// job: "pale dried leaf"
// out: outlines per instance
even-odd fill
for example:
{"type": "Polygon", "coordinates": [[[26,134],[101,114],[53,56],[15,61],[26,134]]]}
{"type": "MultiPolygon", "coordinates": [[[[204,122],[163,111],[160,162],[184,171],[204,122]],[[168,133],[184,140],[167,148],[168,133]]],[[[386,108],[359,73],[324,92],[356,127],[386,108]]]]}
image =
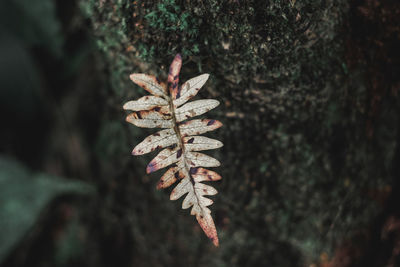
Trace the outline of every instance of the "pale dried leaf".
{"type": "Polygon", "coordinates": [[[166,87],[158,82],[156,77],[150,75],[138,73],[135,73],[130,75],[130,79],[135,83],[153,95],[158,96],[165,97],[166,99],[167,95],[167,91],[166,87]]]}
{"type": "MultiPolygon", "coordinates": [[[[219,242],[214,222],[211,215],[211,211],[207,208],[203,208],[202,210],[203,212],[191,212],[192,215],[196,215],[196,218],[199,224],[207,236],[207,237],[211,239],[214,245],[218,247],[219,246],[219,242]]],[[[193,207],[192,210],[193,211],[193,207]]]]}
{"type": "Polygon", "coordinates": [[[219,148],[223,146],[223,143],[218,140],[217,140],[202,136],[188,136],[183,138],[183,143],[184,141],[186,151],[198,151],[209,150],[219,148]]]}
{"type": "Polygon", "coordinates": [[[214,130],[222,126],[221,122],[217,120],[205,119],[198,119],[194,120],[183,122],[179,124],[180,131],[183,137],[188,136],[202,134],[206,132],[214,130]]]}
{"type": "Polygon", "coordinates": [[[203,85],[205,84],[209,77],[209,74],[202,74],[185,82],[180,88],[177,89],[179,90],[176,95],[176,96],[173,101],[174,105],[177,107],[183,104],[196,95],[203,85]]]}
{"type": "Polygon", "coordinates": [[[178,181],[178,185],[171,192],[170,199],[175,200],[185,195],[181,208],[186,209],[192,207],[191,214],[196,216],[197,221],[207,236],[213,241],[214,245],[218,246],[219,242],[214,222],[211,216],[211,211],[206,207],[212,205],[213,201],[205,196],[218,194],[212,186],[200,183],[204,181],[216,181],[221,179],[220,175],[215,172],[201,167],[216,167],[220,165],[219,161],[209,156],[195,151],[208,150],[218,148],[223,145],[221,141],[201,136],[195,136],[221,127],[222,123],[216,120],[206,119],[199,119],[183,122],[186,119],[203,114],[219,105],[218,101],[213,99],[199,100],[182,105],[195,95],[208,79],[208,74],[201,75],[189,80],[180,87],[179,82],[179,74],[182,64],[182,58],[178,53],[170,66],[168,77],[169,95],[165,85],[160,83],[154,76],[143,74],[133,74],[129,77],[135,82],[153,95],[143,97],[135,101],[129,101],[124,106],[124,110],[135,111],[127,116],[127,121],[139,127],[150,128],[158,127],[167,128],[147,137],[133,149],[132,154],[137,155],[145,154],[160,148],[165,148],[147,165],[146,172],[150,173],[165,167],[170,166],[168,170],[164,173],[157,185],[157,188],[166,188],[178,181]]]}
{"type": "Polygon", "coordinates": [[[130,101],[124,104],[123,109],[128,110],[134,111],[149,110],[153,108],[158,107],[166,106],[168,105],[168,101],[160,97],[154,96],[145,96],[135,101],[130,101]]]}
{"type": "Polygon", "coordinates": [[[161,151],[148,165],[146,169],[146,173],[151,173],[160,169],[168,166],[180,160],[182,160],[182,149],[177,146],[173,148],[167,148],[161,151]]]}
{"type": "Polygon", "coordinates": [[[174,183],[179,179],[184,179],[187,175],[184,169],[184,165],[183,161],[179,161],[177,165],[167,170],[161,178],[157,185],[157,189],[164,188],[166,188],[170,186],[174,183]]]}
{"type": "Polygon", "coordinates": [[[187,152],[186,155],[186,159],[188,164],[192,167],[216,167],[220,166],[220,162],[214,158],[205,154],[204,154],[197,152],[187,152]]]}
{"type": "Polygon", "coordinates": [[[190,173],[196,183],[198,182],[207,181],[216,181],[221,179],[221,176],[217,173],[213,171],[199,167],[200,168],[192,168],[190,169],[190,173]]]}
{"type": "MultiPolygon", "coordinates": [[[[202,195],[214,195],[218,193],[216,189],[209,185],[204,184],[200,183],[195,183],[194,187],[197,194],[202,195]]],[[[206,204],[205,206],[207,206],[206,204]]]]}
{"type": "Polygon", "coordinates": [[[205,113],[219,105],[219,101],[212,99],[204,99],[202,100],[198,100],[190,102],[177,109],[176,110],[175,114],[177,122],[180,122],[192,117],[198,116],[205,113]]]}
{"type": "Polygon", "coordinates": [[[176,144],[178,143],[178,139],[175,133],[174,129],[165,129],[151,135],[146,138],[140,143],[136,146],[132,152],[133,155],[141,155],[154,151],[155,149],[164,148],[171,145],[176,144]]]}
{"type": "Polygon", "coordinates": [[[213,201],[202,196],[207,195],[211,195],[217,193],[215,189],[210,186],[199,183],[197,183],[193,186],[189,178],[187,178],[182,180],[174,189],[171,193],[170,198],[172,200],[176,200],[183,196],[183,195],[187,194],[182,204],[182,208],[186,209],[192,206],[191,214],[195,215],[200,225],[208,237],[213,241],[214,245],[218,246],[219,242],[216,232],[215,225],[212,218],[210,214],[211,213],[207,206],[211,205],[213,201]]]}
{"type": "Polygon", "coordinates": [[[191,183],[189,178],[184,178],[186,179],[182,179],[178,185],[173,189],[170,195],[170,200],[176,200],[187,193],[192,190],[194,190],[193,186],[190,186],[190,182],[191,183]]]}
{"type": "Polygon", "coordinates": [[[189,208],[200,201],[199,197],[195,195],[194,188],[193,186],[188,186],[189,191],[185,198],[184,199],[182,203],[182,209],[186,209],[189,208]]]}
{"type": "Polygon", "coordinates": [[[174,125],[172,120],[171,119],[171,115],[167,114],[163,114],[153,109],[154,110],[146,111],[142,111],[134,112],[128,115],[126,119],[126,121],[131,123],[139,127],[148,128],[172,128],[174,125]]]}

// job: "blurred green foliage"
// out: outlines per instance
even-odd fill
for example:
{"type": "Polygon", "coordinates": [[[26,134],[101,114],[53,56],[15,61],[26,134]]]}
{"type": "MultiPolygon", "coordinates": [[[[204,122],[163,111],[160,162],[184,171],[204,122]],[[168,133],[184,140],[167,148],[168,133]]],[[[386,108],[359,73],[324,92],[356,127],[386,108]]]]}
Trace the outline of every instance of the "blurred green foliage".
{"type": "Polygon", "coordinates": [[[29,6],[24,0],[5,0],[0,3],[0,24],[2,35],[6,32],[16,35],[19,39],[24,41],[25,45],[32,46],[41,46],[45,47],[56,56],[61,56],[63,41],[63,37],[61,33],[61,26],[56,14],[54,1],[50,0],[34,0],[29,2],[29,6]]]}
{"type": "Polygon", "coordinates": [[[2,41],[0,45],[0,54],[2,59],[2,63],[0,67],[0,81],[3,87],[0,91],[0,99],[2,108],[7,109],[20,109],[30,120],[36,113],[32,112],[37,106],[40,101],[40,74],[36,68],[35,61],[29,52],[29,47],[42,47],[57,57],[61,56],[63,41],[63,37],[60,31],[61,26],[56,16],[54,2],[51,0],[37,1],[29,2],[33,5],[27,5],[25,1],[15,0],[6,0],[0,2],[0,36],[2,41]],[[10,103],[9,99],[14,99],[16,102],[10,103]]]}
{"type": "Polygon", "coordinates": [[[2,262],[11,251],[28,233],[44,210],[55,197],[67,194],[87,194],[93,192],[93,188],[87,184],[80,181],[67,180],[44,174],[33,174],[27,170],[23,165],[13,160],[2,157],[0,157],[0,234],[1,238],[0,245],[0,262],[2,262]]]}

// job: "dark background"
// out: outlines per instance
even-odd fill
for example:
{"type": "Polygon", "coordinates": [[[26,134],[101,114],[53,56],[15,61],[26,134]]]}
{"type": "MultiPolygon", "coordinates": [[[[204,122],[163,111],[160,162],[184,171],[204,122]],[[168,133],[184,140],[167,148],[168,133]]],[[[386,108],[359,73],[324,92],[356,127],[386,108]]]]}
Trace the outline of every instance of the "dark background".
{"type": "Polygon", "coordinates": [[[0,6],[0,263],[4,266],[375,266],[400,266],[400,131],[399,101],[400,79],[400,4],[394,0],[344,0],[196,1],[172,0],[149,1],[73,0],[1,0],[0,6]],[[138,128],[126,123],[122,104],[146,94],[129,80],[129,74],[135,72],[149,73],[165,79],[169,65],[176,53],[181,53],[183,58],[181,82],[203,73],[210,73],[210,79],[199,93],[199,98],[216,98],[222,103],[205,117],[223,121],[224,127],[208,135],[222,141],[225,147],[210,153],[223,163],[216,171],[224,178],[213,184],[219,192],[211,208],[220,239],[220,248],[214,248],[187,210],[181,210],[181,200],[169,202],[169,189],[159,192],[154,188],[162,172],[149,175],[145,174],[145,166],[155,154],[138,157],[130,156],[131,149],[152,131],[138,128]]]}

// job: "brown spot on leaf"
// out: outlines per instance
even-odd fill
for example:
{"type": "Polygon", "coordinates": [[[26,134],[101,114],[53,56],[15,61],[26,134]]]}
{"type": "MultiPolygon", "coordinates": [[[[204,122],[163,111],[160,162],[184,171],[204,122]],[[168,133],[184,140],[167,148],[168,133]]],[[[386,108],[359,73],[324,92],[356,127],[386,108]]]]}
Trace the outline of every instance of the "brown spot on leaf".
{"type": "Polygon", "coordinates": [[[191,173],[189,174],[193,174],[192,175],[197,173],[198,169],[197,167],[191,167],[189,172],[191,173]]]}
{"type": "Polygon", "coordinates": [[[180,158],[182,154],[182,149],[179,149],[177,152],[177,158],[180,158]]]}
{"type": "Polygon", "coordinates": [[[215,120],[210,120],[207,124],[207,126],[213,125],[215,122],[215,120]]]}

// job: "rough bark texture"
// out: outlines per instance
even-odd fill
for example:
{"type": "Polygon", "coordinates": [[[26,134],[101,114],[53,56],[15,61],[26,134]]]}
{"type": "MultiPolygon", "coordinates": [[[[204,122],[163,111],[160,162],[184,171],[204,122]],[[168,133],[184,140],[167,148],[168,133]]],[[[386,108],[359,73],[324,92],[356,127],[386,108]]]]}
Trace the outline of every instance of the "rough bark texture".
{"type": "MultiPolygon", "coordinates": [[[[378,266],[400,261],[394,249],[400,242],[400,230],[392,225],[399,223],[398,194],[399,168],[394,168],[399,158],[399,89],[400,5],[394,1],[355,0],[259,1],[180,1],[176,0],[144,1],[81,0],[79,4],[88,24],[98,52],[90,57],[74,76],[77,86],[56,97],[66,113],[70,135],[62,145],[63,127],[53,126],[54,142],[46,147],[49,153],[61,153],[60,159],[44,156],[40,163],[28,163],[46,170],[86,180],[98,188],[98,195],[74,209],[82,254],[75,253],[59,266],[78,263],[88,266],[291,266],[366,266],[365,262],[378,266]],[[145,92],[129,80],[130,73],[150,73],[165,81],[169,63],[177,53],[182,53],[183,65],[180,77],[181,82],[203,73],[211,73],[207,83],[199,93],[200,97],[218,99],[222,105],[208,115],[223,122],[224,127],[208,136],[223,141],[225,147],[212,153],[222,164],[217,171],[224,179],[213,184],[220,193],[214,197],[213,213],[220,240],[220,248],[212,247],[191,216],[180,210],[180,203],[167,201],[169,192],[156,190],[159,174],[145,175],[145,165],[154,155],[131,158],[131,149],[152,131],[126,126],[122,103],[144,96],[145,92]]],[[[11,266],[20,264],[15,259],[21,252],[17,252],[8,262],[11,266]]],[[[39,265],[47,256],[35,256],[29,253],[39,265]]],[[[74,16],[82,25],[85,21],[77,12],[74,16]]],[[[53,121],[62,123],[62,119],[55,117],[53,121]]]]}

